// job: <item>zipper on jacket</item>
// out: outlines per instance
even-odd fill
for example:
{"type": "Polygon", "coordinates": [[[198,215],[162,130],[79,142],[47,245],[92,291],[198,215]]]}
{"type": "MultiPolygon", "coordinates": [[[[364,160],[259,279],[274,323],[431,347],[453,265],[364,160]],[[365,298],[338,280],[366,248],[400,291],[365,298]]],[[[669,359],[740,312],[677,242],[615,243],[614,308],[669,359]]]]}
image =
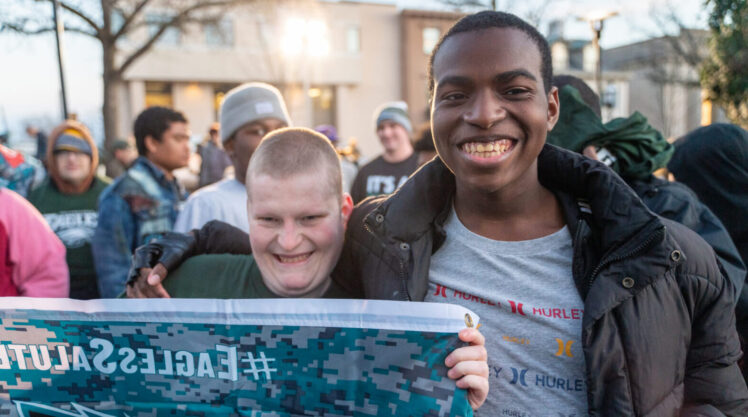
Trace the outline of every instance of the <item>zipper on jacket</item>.
{"type": "Polygon", "coordinates": [[[626,259],[635,255],[647,248],[659,237],[664,234],[666,227],[662,226],[652,233],[650,235],[645,241],[634,249],[624,254],[608,258],[602,260],[593,271],[590,276],[587,283],[587,288],[589,289],[600,270],[611,263],[626,259]]]}
{"type": "MultiPolygon", "coordinates": [[[[407,278],[404,271],[405,269],[405,265],[398,255],[397,257],[398,261],[400,265],[400,271],[401,285],[402,293],[404,294],[403,301],[411,301],[407,287],[407,278]]],[[[364,226],[368,233],[370,233],[378,242],[380,239],[371,229],[366,221],[364,221],[364,226]]],[[[386,245],[382,246],[386,249],[386,245]]]]}

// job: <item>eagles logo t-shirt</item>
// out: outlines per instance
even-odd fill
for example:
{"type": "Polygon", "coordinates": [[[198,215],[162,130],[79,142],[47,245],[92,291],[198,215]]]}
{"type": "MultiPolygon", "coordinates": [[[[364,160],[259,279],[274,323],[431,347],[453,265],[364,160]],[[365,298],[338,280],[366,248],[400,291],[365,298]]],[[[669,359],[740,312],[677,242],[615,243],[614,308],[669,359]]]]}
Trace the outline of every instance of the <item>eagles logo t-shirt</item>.
{"type": "Polygon", "coordinates": [[[29,201],[40,211],[51,228],[66,247],[66,259],[70,274],[70,298],[81,299],[99,298],[91,248],[91,242],[98,220],[98,196],[109,183],[99,178],[95,177],[89,189],[81,194],[62,194],[49,178],[29,194],[29,201]]]}

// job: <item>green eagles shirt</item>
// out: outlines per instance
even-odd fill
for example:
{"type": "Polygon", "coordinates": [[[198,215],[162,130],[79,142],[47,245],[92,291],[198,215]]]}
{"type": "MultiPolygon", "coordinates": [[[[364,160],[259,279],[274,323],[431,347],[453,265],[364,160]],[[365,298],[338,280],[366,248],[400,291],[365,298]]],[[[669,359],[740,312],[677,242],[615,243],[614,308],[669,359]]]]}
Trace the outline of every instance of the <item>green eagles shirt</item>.
{"type": "MultiPolygon", "coordinates": [[[[190,258],[174,271],[169,273],[167,277],[163,282],[163,286],[172,298],[207,298],[230,299],[273,298],[282,298],[270,291],[264,283],[259,269],[252,255],[238,255],[221,254],[217,255],[201,255],[190,258]]],[[[323,297],[328,298],[350,298],[333,282],[323,297]]]]}
{"type": "Polygon", "coordinates": [[[29,194],[28,199],[42,214],[51,228],[63,243],[66,248],[66,259],[70,275],[70,298],[81,299],[88,299],[99,298],[96,275],[91,247],[91,241],[98,222],[98,196],[109,184],[111,180],[95,177],[88,191],[80,194],[62,194],[49,177],[29,194]]]}

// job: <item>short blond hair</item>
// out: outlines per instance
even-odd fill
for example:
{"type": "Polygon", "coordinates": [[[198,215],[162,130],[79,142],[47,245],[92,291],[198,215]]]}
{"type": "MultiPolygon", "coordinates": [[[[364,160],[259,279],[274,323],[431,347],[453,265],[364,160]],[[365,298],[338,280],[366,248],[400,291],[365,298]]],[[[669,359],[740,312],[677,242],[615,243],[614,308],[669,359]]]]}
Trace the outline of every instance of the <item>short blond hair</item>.
{"type": "Polygon", "coordinates": [[[250,200],[251,178],[258,175],[267,175],[273,178],[282,179],[295,175],[305,174],[319,176],[322,171],[326,178],[319,179],[328,183],[330,192],[335,194],[338,199],[342,199],[342,177],[339,158],[335,149],[325,136],[308,128],[284,128],[273,131],[264,137],[250,159],[245,182],[250,200]]]}

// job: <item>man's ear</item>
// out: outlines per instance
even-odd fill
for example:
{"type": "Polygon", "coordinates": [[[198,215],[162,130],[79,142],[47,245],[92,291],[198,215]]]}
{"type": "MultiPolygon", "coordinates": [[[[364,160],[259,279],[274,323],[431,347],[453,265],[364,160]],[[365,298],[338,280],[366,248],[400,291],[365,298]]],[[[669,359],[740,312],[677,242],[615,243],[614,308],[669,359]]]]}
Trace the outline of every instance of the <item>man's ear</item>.
{"type": "Polygon", "coordinates": [[[341,212],[343,219],[344,228],[346,228],[351,214],[354,206],[351,195],[347,193],[343,193],[342,197],[342,201],[341,212]]]}
{"type": "Polygon", "coordinates": [[[548,105],[547,120],[547,130],[549,131],[553,129],[558,120],[560,113],[560,103],[558,95],[558,87],[553,86],[549,92],[547,96],[548,105]]]}
{"type": "Polygon", "coordinates": [[[144,142],[146,149],[149,154],[152,154],[157,152],[158,142],[152,135],[148,135],[144,138],[144,142]]]}
{"type": "Polygon", "coordinates": [[[227,141],[223,143],[223,146],[224,150],[229,157],[232,158],[234,157],[234,140],[227,140],[227,141]]]}

